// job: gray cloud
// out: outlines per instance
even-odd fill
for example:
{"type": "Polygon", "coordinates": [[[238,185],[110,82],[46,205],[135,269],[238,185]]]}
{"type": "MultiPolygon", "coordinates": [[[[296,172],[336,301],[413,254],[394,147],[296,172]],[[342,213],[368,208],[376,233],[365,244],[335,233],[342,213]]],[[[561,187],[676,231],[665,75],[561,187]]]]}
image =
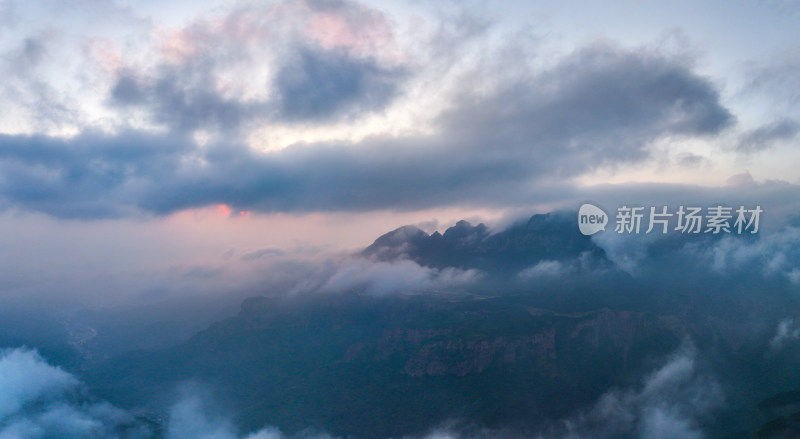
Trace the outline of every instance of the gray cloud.
{"type": "MultiPolygon", "coordinates": [[[[437,129],[433,134],[401,137],[370,137],[354,145],[322,143],[292,146],[279,152],[262,154],[235,143],[217,143],[201,147],[182,134],[148,135],[128,131],[113,135],[85,133],[67,140],[40,136],[0,136],[0,198],[5,204],[61,217],[121,216],[143,211],[160,214],[217,203],[255,211],[366,210],[384,208],[413,209],[444,205],[475,204],[505,205],[545,198],[551,181],[576,176],[603,165],[632,162],[648,157],[647,143],[662,136],[715,134],[733,120],[710,83],[679,61],[640,51],[633,52],[595,45],[573,55],[545,73],[510,81],[489,95],[465,94],[436,119],[437,129]]],[[[200,112],[224,125],[238,122],[223,122],[225,113],[199,105],[180,95],[173,100],[165,93],[180,127],[191,126],[203,117],[179,121],[187,112],[200,112]]],[[[135,102],[141,94],[135,83],[118,84],[117,94],[135,102]]]]}
{"type": "Polygon", "coordinates": [[[241,258],[242,260],[251,261],[271,256],[281,256],[285,255],[285,251],[281,249],[277,248],[267,248],[245,253],[241,258]]]}
{"type": "Polygon", "coordinates": [[[0,351],[0,437],[27,439],[47,437],[75,437],[105,439],[142,439],[152,437],[153,432],[144,424],[128,413],[102,401],[94,401],[85,394],[85,390],[76,378],[59,368],[49,365],[34,351],[23,349],[8,349],[0,351]]]}
{"type": "MultiPolygon", "coordinates": [[[[446,113],[440,117],[442,124],[454,133],[454,142],[461,145],[485,165],[511,159],[503,173],[511,180],[528,183],[532,180],[569,178],[603,165],[635,162],[649,156],[648,143],[664,135],[699,135],[716,133],[732,122],[731,114],[719,104],[718,94],[707,80],[696,75],[680,61],[641,51],[632,52],[596,45],[577,51],[550,70],[530,78],[523,78],[486,97],[467,96],[456,103],[459,110],[446,113]]],[[[473,178],[491,170],[476,167],[458,171],[473,178]]]]}
{"type": "Polygon", "coordinates": [[[677,158],[677,164],[683,167],[690,168],[696,168],[700,166],[709,162],[707,158],[703,156],[691,153],[681,153],[677,158]]]}
{"type": "MultiPolygon", "coordinates": [[[[24,349],[8,349],[0,351],[0,438],[31,439],[55,437],[65,438],[69,437],[93,439],[193,439],[202,438],[225,439],[286,439],[278,429],[267,427],[247,435],[240,435],[234,425],[206,402],[211,396],[198,386],[185,386],[179,391],[178,400],[171,408],[164,435],[158,433],[152,424],[104,401],[93,399],[75,377],[59,368],[49,364],[35,351],[24,349]]],[[[326,434],[304,434],[296,435],[297,439],[330,439],[326,434]]]]}
{"type": "Polygon", "coordinates": [[[43,136],[18,136],[0,135],[0,166],[3,176],[0,185],[4,204],[19,205],[31,210],[44,212],[59,217],[107,217],[135,213],[146,192],[154,189],[155,179],[166,177],[180,168],[180,163],[191,158],[195,147],[185,139],[174,136],[152,136],[129,133],[115,136],[86,134],[67,140],[43,136]]]}
{"type": "Polygon", "coordinates": [[[687,341],[665,364],[648,375],[640,387],[623,390],[612,390],[603,395],[592,409],[566,421],[549,436],[574,438],[593,437],[635,437],[650,439],[670,437],[699,438],[705,437],[700,422],[720,407],[723,401],[721,386],[698,367],[697,350],[687,341]]]}
{"type": "Polygon", "coordinates": [[[174,131],[221,130],[228,137],[250,122],[288,121],[299,122],[340,119],[382,110],[393,100],[406,76],[402,68],[388,65],[380,58],[382,46],[391,44],[391,32],[380,13],[360,4],[346,1],[328,2],[278,2],[275,6],[241,5],[212,20],[196,20],[172,37],[179,47],[156,61],[156,66],[129,66],[119,72],[109,92],[109,102],[118,109],[143,109],[153,123],[174,131]],[[330,24],[317,24],[323,29],[313,30],[314,20],[321,18],[341,27],[335,31],[325,28],[330,24]],[[246,78],[247,90],[242,90],[231,78],[246,78]],[[337,42],[337,32],[348,35],[337,42]]]}
{"type": "Polygon", "coordinates": [[[342,114],[356,114],[385,107],[397,91],[397,84],[402,76],[400,70],[384,68],[373,59],[357,59],[344,51],[311,49],[300,49],[294,60],[281,68],[276,79],[280,102],[279,106],[281,117],[291,120],[306,120],[325,119],[342,114]]]}
{"type": "Polygon", "coordinates": [[[437,269],[421,266],[409,260],[404,260],[388,263],[356,259],[345,263],[319,288],[323,292],[344,292],[356,290],[362,290],[369,294],[382,295],[426,291],[434,291],[447,290],[459,287],[465,287],[473,283],[481,277],[481,272],[472,269],[462,270],[453,268],[437,269]]]}
{"type": "Polygon", "coordinates": [[[800,261],[800,228],[789,226],[777,233],[768,233],[761,236],[756,240],[738,240],[728,236],[709,246],[699,246],[693,249],[698,257],[718,272],[733,272],[742,271],[746,268],[751,272],[760,273],[767,277],[776,277],[783,278],[794,284],[800,284],[800,270],[797,266],[797,261],[800,261]]]}
{"type": "Polygon", "coordinates": [[[0,85],[0,105],[15,105],[5,111],[13,112],[26,111],[35,116],[34,121],[37,129],[46,129],[63,126],[75,122],[80,118],[70,102],[49,80],[46,74],[48,58],[52,57],[52,51],[56,49],[54,42],[58,38],[53,32],[44,31],[20,40],[17,46],[5,53],[0,53],[0,72],[5,80],[0,85]]]}
{"type": "Polygon", "coordinates": [[[463,140],[471,139],[491,150],[511,148],[527,149],[541,167],[561,169],[563,175],[573,175],[598,164],[635,161],[648,155],[648,142],[666,134],[700,135],[716,133],[733,122],[733,117],[719,102],[719,95],[708,80],[694,74],[684,62],[644,51],[625,51],[602,45],[593,45],[575,52],[550,70],[536,76],[520,80],[483,99],[470,96],[456,103],[464,110],[446,113],[442,118],[446,126],[461,134],[463,140]]]}
{"type": "MultiPolygon", "coordinates": [[[[206,390],[197,385],[186,384],[179,390],[180,396],[178,402],[171,406],[165,439],[193,439],[198,438],[221,439],[287,439],[277,428],[267,427],[246,435],[240,435],[235,426],[227,417],[221,415],[219,409],[212,407],[208,402],[213,400],[213,396],[206,390]]],[[[296,439],[332,439],[328,434],[307,434],[298,435],[296,439]]]]}
{"type": "Polygon", "coordinates": [[[377,111],[386,107],[397,93],[404,74],[398,69],[384,67],[372,58],[356,57],[343,50],[332,50],[308,47],[298,47],[296,56],[289,57],[279,69],[274,81],[275,89],[271,97],[248,99],[224,96],[215,88],[214,61],[204,58],[202,62],[191,60],[182,65],[162,65],[154,76],[128,71],[121,74],[110,91],[111,102],[119,108],[145,108],[153,121],[175,131],[189,131],[199,129],[216,129],[230,133],[243,127],[246,123],[286,120],[297,122],[335,119],[377,111]]]}
{"type": "Polygon", "coordinates": [[[779,322],[774,336],[770,341],[769,345],[772,352],[776,352],[781,350],[788,345],[800,339],[800,329],[796,324],[794,319],[790,318],[785,318],[779,322]]]}
{"type": "Polygon", "coordinates": [[[748,73],[750,78],[744,92],[765,92],[769,94],[775,104],[783,104],[796,105],[800,100],[800,78],[797,74],[800,64],[800,52],[794,47],[776,54],[765,62],[751,66],[748,73]]]}
{"type": "MultiPolygon", "coordinates": [[[[222,439],[333,439],[329,434],[308,429],[288,437],[276,428],[267,426],[249,434],[242,434],[223,410],[210,403],[215,396],[197,383],[186,383],[176,391],[176,401],[170,408],[162,434],[156,425],[104,401],[92,399],[75,377],[59,368],[49,364],[35,351],[24,349],[8,349],[0,351],[0,438],[33,439],[49,437],[75,437],[95,439],[195,439],[199,438],[222,439]]],[[[423,439],[436,439],[444,437],[473,438],[494,438],[509,437],[504,434],[483,429],[466,429],[461,426],[442,426],[427,435],[423,439]]]]}
{"type": "Polygon", "coordinates": [[[800,206],[800,186],[780,181],[755,181],[749,173],[734,175],[723,188],[680,184],[640,183],[595,186],[584,188],[572,196],[571,204],[563,204],[564,208],[574,209],[587,200],[603,208],[613,219],[619,206],[668,207],[668,212],[675,213],[679,206],[699,206],[703,208],[719,205],[732,207],[735,211],[740,205],[752,210],[757,204],[765,211],[760,215],[759,232],[754,235],[725,235],[709,241],[703,234],[681,236],[680,232],[673,231],[665,235],[658,233],[644,234],[648,221],[646,213],[641,234],[619,234],[608,228],[611,233],[603,232],[593,236],[592,240],[605,250],[607,256],[620,268],[633,275],[648,277],[674,269],[674,260],[668,264],[660,258],[681,248],[677,258],[682,264],[689,260],[691,269],[709,270],[716,274],[736,275],[746,272],[761,279],[776,279],[793,282],[800,277],[800,271],[793,273],[791,261],[797,261],[800,256],[792,249],[797,237],[797,223],[800,206]]]}
{"type": "Polygon", "coordinates": [[[742,135],[735,147],[738,151],[748,153],[761,151],[770,148],[775,142],[790,140],[796,137],[800,131],[800,123],[789,119],[781,119],[746,132],[742,135]]]}
{"type": "Polygon", "coordinates": [[[192,67],[184,65],[182,69],[163,65],[154,77],[138,77],[132,72],[123,73],[117,80],[110,93],[111,100],[114,104],[124,107],[144,107],[148,110],[153,120],[160,124],[164,124],[172,130],[183,131],[201,128],[228,131],[236,130],[249,120],[265,117],[269,113],[270,103],[259,101],[251,102],[224,97],[215,90],[213,84],[214,78],[207,69],[194,75],[192,67]]]}

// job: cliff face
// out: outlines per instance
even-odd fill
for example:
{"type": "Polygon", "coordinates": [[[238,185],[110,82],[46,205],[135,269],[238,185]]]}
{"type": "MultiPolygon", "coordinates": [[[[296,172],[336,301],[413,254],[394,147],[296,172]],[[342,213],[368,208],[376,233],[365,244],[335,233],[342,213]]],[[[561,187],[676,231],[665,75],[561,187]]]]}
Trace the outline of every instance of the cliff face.
{"type": "Polygon", "coordinates": [[[510,336],[491,336],[484,338],[464,337],[460,335],[458,330],[448,329],[434,330],[406,329],[386,330],[378,340],[371,342],[359,342],[349,347],[345,354],[344,362],[384,362],[396,357],[403,359],[402,374],[414,377],[464,376],[479,373],[493,365],[500,367],[517,364],[518,361],[526,360],[536,362],[536,368],[531,373],[543,373],[550,376],[555,376],[555,331],[551,329],[537,334],[510,336]]]}
{"type": "Polygon", "coordinates": [[[478,374],[491,367],[506,369],[525,364],[531,374],[552,378],[569,378],[571,367],[560,362],[569,362],[582,353],[588,356],[602,352],[612,352],[626,370],[629,365],[629,352],[637,346],[659,337],[679,341],[687,331],[676,318],[623,311],[602,310],[589,313],[560,314],[538,309],[529,309],[531,330],[516,334],[494,333],[476,334],[471,332],[469,327],[459,327],[435,329],[403,328],[387,329],[370,341],[360,341],[349,346],[344,354],[343,362],[387,362],[393,359],[403,360],[402,373],[412,377],[465,376],[471,374],[478,374]]]}
{"type": "Polygon", "coordinates": [[[239,408],[244,426],[276,425],[288,431],[322,424],[327,431],[361,437],[396,437],[415,433],[451,417],[465,417],[490,425],[535,421],[567,415],[584,404],[589,404],[610,387],[625,384],[625,379],[648,368],[647,363],[673,351],[690,331],[678,318],[668,315],[606,309],[585,312],[559,313],[534,307],[526,297],[512,297],[454,300],[425,296],[374,298],[352,295],[304,301],[257,298],[247,300],[237,316],[212,325],[179,348],[168,352],[133,356],[113,365],[126,381],[108,382],[93,380],[134,402],[140,393],[142,402],[174,383],[189,379],[216,383],[239,408]]]}

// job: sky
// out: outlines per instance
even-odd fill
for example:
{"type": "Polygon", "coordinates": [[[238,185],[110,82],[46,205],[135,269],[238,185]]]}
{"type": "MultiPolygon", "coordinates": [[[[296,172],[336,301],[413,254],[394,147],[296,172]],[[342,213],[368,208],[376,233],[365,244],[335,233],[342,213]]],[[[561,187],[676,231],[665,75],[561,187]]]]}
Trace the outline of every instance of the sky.
{"type": "Polygon", "coordinates": [[[586,199],[610,206],[626,203],[761,203],[772,218],[796,216],[800,208],[800,74],[800,2],[789,0],[678,2],[630,1],[497,2],[213,1],[0,1],[0,299],[40,298],[110,305],[124,297],[145,301],[183,291],[255,290],[263,279],[248,276],[271,258],[288,255],[312,261],[364,247],[383,232],[413,223],[431,233],[465,219],[499,228],[518,217],[558,209],[574,209],[586,199]]]}

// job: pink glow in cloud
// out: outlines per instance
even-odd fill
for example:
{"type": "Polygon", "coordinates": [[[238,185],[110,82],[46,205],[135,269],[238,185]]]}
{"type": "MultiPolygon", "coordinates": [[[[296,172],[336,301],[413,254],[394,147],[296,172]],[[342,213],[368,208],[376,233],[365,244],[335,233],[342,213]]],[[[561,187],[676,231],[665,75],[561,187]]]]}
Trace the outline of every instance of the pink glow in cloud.
{"type": "Polygon", "coordinates": [[[224,204],[219,204],[217,208],[218,212],[219,212],[224,216],[230,216],[232,211],[232,210],[228,205],[224,204]]]}
{"type": "Polygon", "coordinates": [[[360,55],[368,55],[385,58],[390,57],[396,57],[397,49],[390,24],[381,13],[360,8],[354,10],[342,8],[338,10],[314,13],[307,22],[304,30],[308,37],[326,49],[343,48],[350,50],[360,55]]]}
{"type": "Polygon", "coordinates": [[[355,3],[348,3],[324,8],[304,2],[286,2],[268,6],[251,6],[234,9],[222,14],[201,18],[183,28],[176,29],[156,28],[155,33],[156,51],[161,58],[170,63],[182,63],[206,51],[222,51],[229,54],[236,51],[265,52],[279,52],[288,42],[306,40],[327,49],[345,49],[359,56],[371,56],[392,62],[400,58],[390,22],[379,12],[355,3]]]}
{"type": "Polygon", "coordinates": [[[97,66],[106,73],[113,73],[121,69],[124,64],[121,54],[112,40],[105,38],[92,38],[85,46],[84,50],[90,59],[94,61],[97,66]]]}

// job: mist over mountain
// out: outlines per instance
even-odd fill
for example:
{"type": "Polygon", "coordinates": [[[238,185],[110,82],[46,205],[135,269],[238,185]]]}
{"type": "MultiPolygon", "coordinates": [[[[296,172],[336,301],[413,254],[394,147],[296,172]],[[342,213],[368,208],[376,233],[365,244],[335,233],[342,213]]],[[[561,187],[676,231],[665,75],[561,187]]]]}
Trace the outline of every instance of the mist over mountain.
{"type": "Polygon", "coordinates": [[[46,358],[66,368],[83,382],[87,393],[122,412],[149,437],[184,438],[210,430],[210,437],[349,437],[354,438],[429,437],[664,437],[736,437],[757,433],[776,438],[795,425],[791,390],[800,389],[796,347],[800,340],[800,318],[791,267],[779,261],[796,261],[796,248],[788,244],[798,236],[793,226],[754,238],[666,235],[646,242],[610,235],[601,240],[580,235],[571,212],[536,215],[497,231],[462,221],[440,233],[429,234],[409,225],[381,235],[371,245],[327,269],[300,272],[307,290],[290,294],[275,291],[245,300],[236,314],[191,335],[160,334],[182,326],[166,310],[142,321],[130,320],[125,331],[107,332],[124,313],[82,312],[69,320],[62,350],[48,348],[46,358]]]}
{"type": "Polygon", "coordinates": [[[769,0],[686,2],[539,2],[335,0],[57,0],[0,0],[0,402],[0,439],[543,439],[800,438],[800,115],[800,0],[769,0]]]}
{"type": "Polygon", "coordinates": [[[407,258],[421,265],[438,268],[453,267],[465,269],[472,268],[499,275],[516,274],[523,269],[533,267],[538,263],[545,261],[561,263],[573,261],[580,258],[586,263],[603,264],[608,262],[604,251],[589,239],[576,231],[573,218],[565,212],[535,215],[526,221],[519,222],[494,234],[482,223],[475,226],[466,221],[459,221],[443,233],[435,232],[429,235],[413,225],[402,227],[381,236],[361,252],[362,256],[384,261],[407,258]]]}

